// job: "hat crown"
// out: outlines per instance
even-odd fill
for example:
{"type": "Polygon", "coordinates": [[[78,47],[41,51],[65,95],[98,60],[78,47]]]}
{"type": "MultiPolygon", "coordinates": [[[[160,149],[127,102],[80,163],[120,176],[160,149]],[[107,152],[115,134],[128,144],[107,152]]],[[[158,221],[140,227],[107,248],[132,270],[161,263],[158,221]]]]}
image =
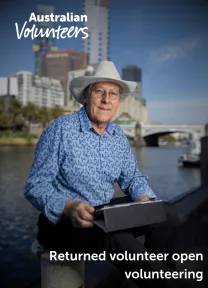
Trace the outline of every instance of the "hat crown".
{"type": "Polygon", "coordinates": [[[91,76],[100,77],[113,78],[111,79],[121,80],[120,76],[113,62],[109,61],[103,61],[98,64],[98,65],[90,75],[91,76]]]}

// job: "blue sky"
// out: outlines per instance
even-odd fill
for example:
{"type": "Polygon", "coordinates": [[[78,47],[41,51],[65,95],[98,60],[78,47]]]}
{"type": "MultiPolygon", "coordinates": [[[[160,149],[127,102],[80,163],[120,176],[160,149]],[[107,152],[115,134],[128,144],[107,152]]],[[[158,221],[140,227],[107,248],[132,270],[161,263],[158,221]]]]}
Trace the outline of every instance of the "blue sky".
{"type": "MultiPolygon", "coordinates": [[[[208,122],[208,25],[208,0],[131,0],[125,1],[111,0],[110,19],[110,57],[117,67],[120,73],[123,66],[130,64],[136,64],[142,68],[142,96],[147,99],[148,115],[148,121],[159,121],[165,123],[203,123],[208,122]]],[[[56,14],[64,14],[69,11],[78,14],[82,14],[82,1],[64,0],[38,0],[0,0],[0,77],[10,75],[19,70],[25,70],[34,71],[34,58],[32,50],[33,42],[30,38],[18,40],[16,35],[15,22],[21,25],[28,20],[31,13],[36,11],[37,4],[54,5],[56,14]]],[[[77,38],[62,39],[56,41],[56,46],[61,49],[70,48],[81,50],[81,36],[77,38]]],[[[71,23],[61,23],[64,28],[71,23]]]]}

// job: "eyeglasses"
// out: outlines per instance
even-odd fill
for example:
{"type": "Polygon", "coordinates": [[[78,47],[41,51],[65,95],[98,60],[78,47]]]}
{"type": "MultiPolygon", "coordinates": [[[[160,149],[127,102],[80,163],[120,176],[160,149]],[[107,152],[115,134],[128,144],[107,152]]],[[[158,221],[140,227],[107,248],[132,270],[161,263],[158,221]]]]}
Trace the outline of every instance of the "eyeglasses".
{"type": "Polygon", "coordinates": [[[95,88],[91,90],[94,94],[95,96],[99,98],[103,98],[104,95],[108,93],[110,97],[111,100],[115,100],[119,98],[120,96],[120,92],[112,90],[108,91],[104,90],[106,89],[100,88],[95,88]]]}

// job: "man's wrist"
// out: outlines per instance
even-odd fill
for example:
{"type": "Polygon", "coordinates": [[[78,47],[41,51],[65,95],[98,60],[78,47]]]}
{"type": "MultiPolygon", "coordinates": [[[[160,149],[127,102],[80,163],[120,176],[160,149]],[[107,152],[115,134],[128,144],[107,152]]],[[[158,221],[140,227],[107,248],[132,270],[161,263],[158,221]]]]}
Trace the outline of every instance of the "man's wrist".
{"type": "Polygon", "coordinates": [[[66,200],[66,201],[63,213],[64,216],[69,216],[72,205],[77,201],[73,200],[66,200]]]}

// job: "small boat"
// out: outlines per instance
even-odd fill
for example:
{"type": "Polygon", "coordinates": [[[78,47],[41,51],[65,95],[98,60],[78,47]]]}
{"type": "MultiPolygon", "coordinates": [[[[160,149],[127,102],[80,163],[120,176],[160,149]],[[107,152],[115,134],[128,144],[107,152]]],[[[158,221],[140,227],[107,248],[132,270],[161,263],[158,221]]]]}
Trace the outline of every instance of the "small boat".
{"type": "Polygon", "coordinates": [[[179,158],[178,162],[181,163],[183,167],[200,167],[200,157],[195,155],[191,155],[186,154],[182,155],[179,158]]]}
{"type": "Polygon", "coordinates": [[[179,157],[178,162],[184,167],[200,167],[200,161],[201,145],[200,140],[194,140],[196,141],[191,141],[191,143],[190,152],[182,155],[179,157]]]}

